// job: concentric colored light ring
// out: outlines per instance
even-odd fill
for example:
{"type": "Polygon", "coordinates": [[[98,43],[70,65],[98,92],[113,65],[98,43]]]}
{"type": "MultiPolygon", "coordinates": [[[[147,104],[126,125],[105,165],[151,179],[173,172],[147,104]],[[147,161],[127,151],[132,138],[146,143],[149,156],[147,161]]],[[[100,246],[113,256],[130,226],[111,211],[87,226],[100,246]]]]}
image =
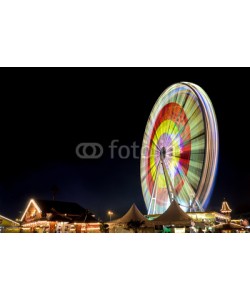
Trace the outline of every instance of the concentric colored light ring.
{"type": "Polygon", "coordinates": [[[210,99],[204,91],[197,85],[185,82],[172,85],[161,94],[153,108],[146,126],[145,132],[142,145],[141,164],[141,182],[144,199],[149,214],[154,213],[162,213],[169,207],[172,197],[175,197],[185,211],[192,209],[195,210],[202,210],[207,206],[212,189],[217,166],[218,156],[218,130],[216,118],[210,99]]]}

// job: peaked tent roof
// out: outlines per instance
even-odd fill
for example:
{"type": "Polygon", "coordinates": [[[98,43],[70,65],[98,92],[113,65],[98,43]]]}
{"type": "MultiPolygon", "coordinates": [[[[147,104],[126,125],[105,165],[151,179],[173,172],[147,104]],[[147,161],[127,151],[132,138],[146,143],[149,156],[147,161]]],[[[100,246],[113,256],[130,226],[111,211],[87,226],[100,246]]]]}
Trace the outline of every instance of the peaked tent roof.
{"type": "Polygon", "coordinates": [[[155,225],[179,225],[184,226],[191,225],[191,223],[192,219],[181,209],[178,203],[174,200],[170,205],[168,209],[161,215],[159,217],[152,221],[155,225]]]}
{"type": "Polygon", "coordinates": [[[133,204],[126,214],[122,217],[109,223],[117,223],[115,224],[122,223],[127,223],[131,221],[131,220],[136,221],[141,221],[145,222],[145,225],[148,225],[152,223],[146,219],[140,211],[135,204],[133,204]]]}

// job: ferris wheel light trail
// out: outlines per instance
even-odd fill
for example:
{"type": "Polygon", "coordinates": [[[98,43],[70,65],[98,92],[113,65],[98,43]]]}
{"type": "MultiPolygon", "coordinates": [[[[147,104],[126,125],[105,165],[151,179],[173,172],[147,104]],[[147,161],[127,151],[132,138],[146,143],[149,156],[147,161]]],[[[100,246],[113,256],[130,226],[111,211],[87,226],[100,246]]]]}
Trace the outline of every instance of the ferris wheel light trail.
{"type": "Polygon", "coordinates": [[[182,82],[171,86],[164,91],[160,96],[154,106],[148,120],[145,131],[142,145],[141,164],[141,181],[144,200],[148,210],[148,214],[159,214],[164,212],[168,207],[174,198],[184,210],[204,210],[209,202],[217,169],[218,153],[218,131],[216,118],[211,101],[205,92],[197,85],[190,83],[182,82]]]}

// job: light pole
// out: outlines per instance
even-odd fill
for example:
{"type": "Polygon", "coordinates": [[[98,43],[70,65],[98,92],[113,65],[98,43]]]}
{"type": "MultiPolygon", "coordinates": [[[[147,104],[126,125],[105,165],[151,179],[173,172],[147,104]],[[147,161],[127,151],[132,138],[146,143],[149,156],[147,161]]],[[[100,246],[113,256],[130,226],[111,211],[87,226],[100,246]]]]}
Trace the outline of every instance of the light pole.
{"type": "Polygon", "coordinates": [[[113,212],[112,211],[108,211],[108,214],[110,218],[110,222],[111,222],[111,218],[113,214],[113,212]]]}

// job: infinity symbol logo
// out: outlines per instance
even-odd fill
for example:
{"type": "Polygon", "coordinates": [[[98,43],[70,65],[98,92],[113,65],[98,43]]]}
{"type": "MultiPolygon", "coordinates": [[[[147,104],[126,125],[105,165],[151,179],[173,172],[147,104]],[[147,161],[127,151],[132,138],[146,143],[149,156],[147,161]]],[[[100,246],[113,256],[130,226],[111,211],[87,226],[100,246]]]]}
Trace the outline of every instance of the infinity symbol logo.
{"type": "Polygon", "coordinates": [[[76,155],[81,159],[98,159],[102,156],[104,151],[102,146],[98,143],[81,143],[77,145],[76,150],[76,155]]]}

